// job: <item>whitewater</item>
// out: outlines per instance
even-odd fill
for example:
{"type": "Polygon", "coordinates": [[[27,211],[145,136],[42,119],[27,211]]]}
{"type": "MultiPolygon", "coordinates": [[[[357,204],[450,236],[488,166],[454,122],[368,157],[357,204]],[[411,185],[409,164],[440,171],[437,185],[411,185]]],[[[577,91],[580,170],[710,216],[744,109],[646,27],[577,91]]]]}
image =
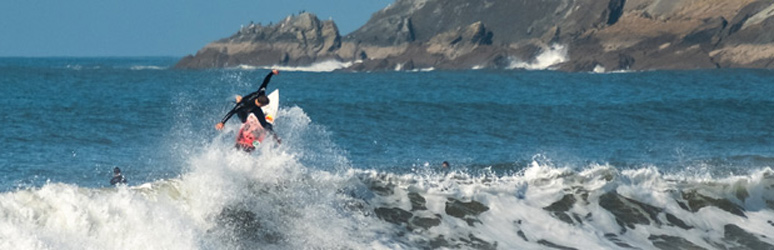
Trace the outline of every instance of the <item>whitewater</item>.
{"type": "Polygon", "coordinates": [[[238,123],[230,121],[222,132],[212,127],[230,107],[232,95],[251,91],[266,72],[262,69],[233,69],[202,71],[180,71],[169,68],[174,61],[166,58],[124,59],[1,59],[2,112],[9,124],[1,132],[0,249],[774,249],[774,128],[772,72],[743,70],[596,74],[541,71],[495,71],[380,73],[281,72],[268,87],[282,89],[283,97],[275,127],[283,143],[266,142],[250,155],[232,149],[238,123]],[[112,167],[122,167],[130,185],[112,187],[108,183],[112,167]],[[441,161],[450,161],[451,169],[440,169],[441,161]],[[46,119],[39,119],[40,110],[46,110],[46,119]]]}

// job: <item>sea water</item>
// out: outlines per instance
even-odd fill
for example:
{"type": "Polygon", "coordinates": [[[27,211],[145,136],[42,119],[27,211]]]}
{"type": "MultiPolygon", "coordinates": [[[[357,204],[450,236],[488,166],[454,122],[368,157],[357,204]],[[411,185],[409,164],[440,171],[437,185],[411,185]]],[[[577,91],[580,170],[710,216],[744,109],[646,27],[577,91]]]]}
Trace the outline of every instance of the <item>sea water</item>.
{"type": "Polygon", "coordinates": [[[280,109],[275,128],[283,143],[267,141],[250,155],[233,149],[239,119],[233,118],[221,132],[213,128],[233,105],[234,95],[252,93],[269,71],[264,69],[173,70],[176,58],[0,58],[0,114],[0,249],[553,249],[774,249],[774,70],[710,70],[631,72],[607,74],[512,70],[346,73],[285,70],[273,77],[268,89],[281,89],[280,109]],[[114,167],[122,169],[129,186],[112,187],[108,184],[114,167]],[[442,161],[450,162],[450,169],[441,169],[442,161]]]}

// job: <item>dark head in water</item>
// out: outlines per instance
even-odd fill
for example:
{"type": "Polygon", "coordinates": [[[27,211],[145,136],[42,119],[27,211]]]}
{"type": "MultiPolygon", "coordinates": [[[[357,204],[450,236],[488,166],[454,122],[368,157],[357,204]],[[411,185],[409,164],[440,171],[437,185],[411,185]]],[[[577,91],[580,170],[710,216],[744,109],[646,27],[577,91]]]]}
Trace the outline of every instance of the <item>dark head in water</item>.
{"type": "Polygon", "coordinates": [[[126,178],[121,174],[121,170],[117,167],[116,166],[113,170],[113,177],[110,181],[111,185],[122,184],[126,184],[127,182],[126,178]]]}

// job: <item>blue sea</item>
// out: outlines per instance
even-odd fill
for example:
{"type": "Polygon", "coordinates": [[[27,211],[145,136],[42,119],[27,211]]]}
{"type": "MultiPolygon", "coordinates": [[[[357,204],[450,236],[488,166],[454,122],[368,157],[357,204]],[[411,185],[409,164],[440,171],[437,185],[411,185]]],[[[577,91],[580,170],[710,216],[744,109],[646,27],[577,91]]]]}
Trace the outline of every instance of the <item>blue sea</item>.
{"type": "Polygon", "coordinates": [[[380,72],[310,72],[306,69],[284,69],[269,83],[269,90],[280,89],[280,106],[275,128],[283,143],[267,141],[250,154],[233,149],[239,119],[231,119],[220,132],[213,127],[233,105],[234,95],[254,92],[269,69],[243,67],[207,70],[174,70],[177,58],[0,58],[0,115],[0,249],[774,249],[774,71],[741,69],[599,73],[572,73],[543,70],[380,72]],[[122,169],[129,185],[109,185],[115,167],[122,169]]]}

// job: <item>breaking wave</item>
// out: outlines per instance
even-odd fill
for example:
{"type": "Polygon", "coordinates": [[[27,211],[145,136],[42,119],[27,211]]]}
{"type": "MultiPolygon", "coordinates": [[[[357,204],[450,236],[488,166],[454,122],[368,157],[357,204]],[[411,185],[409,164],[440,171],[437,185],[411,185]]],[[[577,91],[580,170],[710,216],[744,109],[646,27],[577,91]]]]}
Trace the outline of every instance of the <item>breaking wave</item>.
{"type": "Polygon", "coordinates": [[[69,64],[64,67],[71,70],[79,71],[84,70],[97,70],[102,68],[102,66],[98,66],[92,65],[87,66],[76,64],[69,64]]]}
{"type": "Polygon", "coordinates": [[[767,168],[752,170],[748,174],[717,178],[705,175],[664,174],[655,166],[621,170],[611,165],[589,165],[574,169],[558,167],[540,160],[535,160],[508,173],[496,173],[483,169],[461,168],[447,172],[421,167],[401,173],[352,166],[342,150],[333,145],[325,129],[314,124],[300,107],[280,109],[279,122],[283,128],[283,144],[266,143],[250,155],[235,151],[231,147],[235,123],[207,145],[174,153],[185,155],[185,173],[178,177],[130,187],[106,188],[88,188],[58,183],[0,194],[0,249],[256,249],[408,249],[441,248],[479,249],[614,249],[621,248],[644,249],[774,249],[774,170],[767,168]]]}
{"type": "Polygon", "coordinates": [[[506,69],[515,69],[538,70],[552,69],[552,67],[560,63],[567,61],[567,49],[564,45],[554,44],[549,47],[544,49],[543,52],[530,61],[525,61],[514,59],[512,59],[511,63],[506,69]]]}
{"type": "Polygon", "coordinates": [[[319,62],[306,66],[281,66],[277,65],[269,66],[260,66],[240,65],[234,68],[237,69],[246,70],[269,69],[277,69],[281,71],[309,72],[329,72],[349,67],[358,62],[342,62],[335,60],[330,60],[328,61],[319,62]]]}
{"type": "Polygon", "coordinates": [[[169,68],[167,67],[156,66],[150,65],[136,65],[130,67],[130,70],[164,70],[169,68]]]}

